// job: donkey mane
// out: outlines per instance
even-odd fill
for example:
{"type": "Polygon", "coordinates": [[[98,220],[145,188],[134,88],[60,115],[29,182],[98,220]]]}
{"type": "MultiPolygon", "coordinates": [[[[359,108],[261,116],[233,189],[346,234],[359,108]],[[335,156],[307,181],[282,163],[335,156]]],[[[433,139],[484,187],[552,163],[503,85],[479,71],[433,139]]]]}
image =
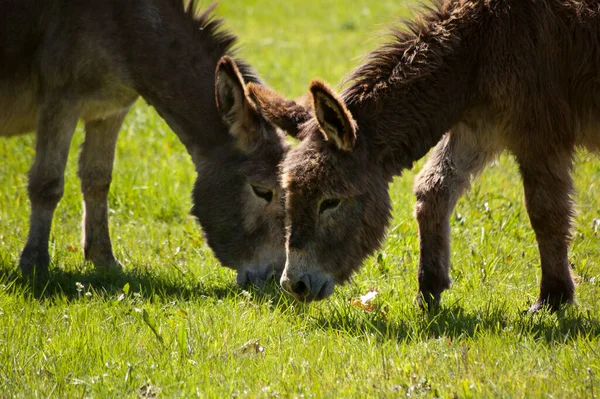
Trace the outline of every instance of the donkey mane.
{"type": "Polygon", "coordinates": [[[368,99],[372,99],[399,83],[407,83],[413,80],[429,76],[444,64],[444,59],[459,43],[460,35],[452,34],[456,27],[454,21],[461,20],[461,16],[479,5],[478,1],[452,2],[441,0],[434,0],[433,5],[419,3],[420,12],[414,20],[402,20],[402,27],[392,28],[388,35],[393,39],[367,55],[362,65],[356,68],[344,81],[344,85],[349,85],[342,94],[345,104],[351,104],[360,103],[368,99]],[[431,51],[422,51],[426,49],[431,51]]]}
{"type": "MultiPolygon", "coordinates": [[[[418,0],[419,11],[413,20],[402,19],[400,27],[391,29],[388,34],[391,40],[365,56],[363,64],[356,68],[342,83],[346,88],[342,94],[343,101],[349,105],[360,103],[366,100],[379,98],[386,90],[393,88],[398,84],[406,84],[418,79],[430,76],[443,67],[445,58],[451,54],[461,45],[461,38],[466,36],[459,30],[476,29],[484,23],[481,19],[497,14],[510,13],[510,2],[500,0],[490,4],[483,0],[464,0],[460,1],[432,0],[432,4],[425,4],[422,0],[418,0]],[[469,18],[473,24],[463,24],[469,18]]],[[[600,6],[596,0],[564,0],[561,4],[563,10],[568,12],[573,20],[584,20],[598,17],[600,13],[600,6]]]]}
{"type": "MultiPolygon", "coordinates": [[[[238,49],[238,37],[223,27],[223,22],[222,18],[213,16],[213,12],[217,5],[217,2],[212,4],[203,10],[197,4],[199,0],[170,0],[173,7],[179,11],[187,22],[192,30],[197,41],[205,47],[205,54],[212,54],[215,58],[215,65],[223,55],[235,56],[238,49]]],[[[236,64],[246,83],[253,82],[263,84],[255,71],[246,61],[235,58],[236,64]]]]}

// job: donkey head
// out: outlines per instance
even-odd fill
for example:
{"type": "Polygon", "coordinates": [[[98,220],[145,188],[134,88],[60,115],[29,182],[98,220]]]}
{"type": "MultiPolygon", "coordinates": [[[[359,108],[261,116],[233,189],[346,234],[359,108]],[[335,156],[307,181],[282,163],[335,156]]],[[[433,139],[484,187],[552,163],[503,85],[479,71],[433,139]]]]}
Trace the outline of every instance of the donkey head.
{"type": "Polygon", "coordinates": [[[285,262],[284,211],[283,193],[279,181],[279,165],[288,149],[282,133],[272,124],[265,119],[248,96],[245,83],[234,61],[228,57],[223,57],[217,66],[215,92],[217,105],[222,121],[226,127],[224,134],[228,136],[222,145],[194,156],[194,161],[198,175],[194,189],[192,214],[198,218],[208,243],[222,264],[238,271],[237,282],[241,285],[252,283],[259,286],[273,276],[279,279],[285,262]]]}
{"type": "Polygon", "coordinates": [[[283,126],[302,139],[301,143],[288,153],[282,165],[282,184],[285,191],[286,225],[287,231],[286,244],[287,260],[281,281],[282,286],[300,300],[308,302],[322,299],[332,294],[335,286],[349,280],[353,272],[359,268],[363,260],[379,246],[390,218],[390,200],[388,192],[388,182],[379,171],[378,161],[369,158],[368,140],[363,139],[368,132],[361,130],[345,105],[325,84],[319,81],[312,81],[310,88],[313,106],[307,108],[278,98],[272,92],[251,84],[248,91],[256,104],[273,123],[283,126]],[[295,130],[288,127],[295,122],[299,123],[295,130]]]}

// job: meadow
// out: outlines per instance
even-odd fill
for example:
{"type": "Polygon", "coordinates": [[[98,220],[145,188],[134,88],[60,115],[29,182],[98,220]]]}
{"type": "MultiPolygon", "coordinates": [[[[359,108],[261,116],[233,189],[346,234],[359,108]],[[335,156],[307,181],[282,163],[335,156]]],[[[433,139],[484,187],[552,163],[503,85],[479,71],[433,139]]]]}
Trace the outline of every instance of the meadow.
{"type": "MultiPolygon", "coordinates": [[[[506,154],[489,166],[458,205],[452,219],[452,288],[444,294],[441,309],[425,315],[414,304],[418,258],[417,224],[413,216],[412,180],[422,161],[391,184],[394,218],[382,250],[369,258],[351,283],[337,289],[331,299],[307,306],[296,302],[273,284],[262,291],[236,287],[234,271],[221,267],[203,240],[198,223],[188,215],[195,172],[186,150],[154,110],[140,100],[130,113],[121,132],[110,196],[110,225],[115,254],[125,267],[123,276],[103,276],[83,260],[80,242],[82,202],[76,171],[78,150],[84,136],[80,126],[75,134],[66,175],[65,194],[56,213],[51,237],[52,279],[45,287],[33,286],[17,274],[18,257],[26,239],[28,223],[27,173],[34,156],[34,135],[0,139],[0,397],[263,397],[461,397],[596,397],[600,392],[600,157],[584,152],[578,154],[575,174],[577,215],[570,255],[577,282],[577,303],[557,313],[524,314],[538,294],[540,271],[536,241],[522,201],[523,192],[515,161],[506,154]],[[357,299],[371,290],[378,291],[374,301],[362,307],[357,299]]],[[[413,12],[410,0],[333,0],[307,1],[223,0],[215,11],[241,39],[240,56],[250,61],[269,85],[291,98],[304,94],[312,76],[328,80],[336,89],[364,54],[386,39],[385,30],[413,12]]]]}

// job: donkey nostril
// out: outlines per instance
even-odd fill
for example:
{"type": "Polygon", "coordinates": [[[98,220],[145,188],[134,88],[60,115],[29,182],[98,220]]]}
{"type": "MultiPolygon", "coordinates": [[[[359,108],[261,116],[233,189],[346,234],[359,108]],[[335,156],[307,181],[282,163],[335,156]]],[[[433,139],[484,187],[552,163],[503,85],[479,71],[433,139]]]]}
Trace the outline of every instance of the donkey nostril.
{"type": "Polygon", "coordinates": [[[306,283],[303,281],[299,281],[292,285],[292,289],[293,293],[297,294],[298,296],[303,297],[307,296],[309,294],[310,290],[306,283]]]}

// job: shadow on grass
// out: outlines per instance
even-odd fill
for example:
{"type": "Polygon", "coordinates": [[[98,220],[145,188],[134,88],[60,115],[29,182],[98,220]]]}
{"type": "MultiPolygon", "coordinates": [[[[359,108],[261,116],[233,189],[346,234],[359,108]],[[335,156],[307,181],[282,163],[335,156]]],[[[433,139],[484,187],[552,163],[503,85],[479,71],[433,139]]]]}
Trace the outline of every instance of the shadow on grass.
{"type": "Polygon", "coordinates": [[[48,300],[59,297],[74,300],[79,298],[89,290],[93,290],[95,295],[108,297],[121,294],[125,289],[131,294],[135,293],[143,298],[150,299],[157,296],[165,300],[190,300],[201,297],[212,297],[218,299],[239,295],[242,291],[234,282],[215,285],[214,280],[207,284],[192,277],[177,275],[171,275],[144,267],[134,268],[119,272],[103,272],[93,268],[85,267],[81,270],[63,270],[59,268],[52,268],[50,274],[47,278],[24,278],[13,265],[0,262],[0,282],[8,287],[7,292],[23,294],[37,300],[48,300]]]}
{"type": "Polygon", "coordinates": [[[513,336],[530,338],[556,344],[568,343],[581,338],[600,338],[600,321],[589,312],[584,312],[574,307],[569,307],[556,313],[545,311],[531,314],[510,310],[507,305],[480,310],[468,311],[457,305],[443,307],[428,313],[413,309],[404,309],[405,313],[389,319],[385,312],[361,313],[353,312],[343,308],[322,314],[315,318],[314,328],[341,331],[354,336],[370,335],[375,336],[381,341],[421,341],[440,338],[447,338],[451,340],[458,338],[476,338],[483,335],[492,334],[498,335],[509,334],[513,336]]]}
{"type": "Polygon", "coordinates": [[[233,280],[226,281],[211,279],[205,282],[192,274],[166,272],[158,268],[151,268],[145,266],[129,268],[123,271],[104,272],[88,265],[76,270],[64,270],[58,267],[51,268],[50,274],[47,278],[39,279],[23,277],[13,264],[0,259],[0,284],[5,286],[5,292],[17,295],[25,295],[33,300],[48,301],[58,298],[69,301],[79,300],[87,291],[92,291],[95,297],[113,298],[127,291],[129,295],[135,295],[144,300],[179,301],[189,301],[200,298],[225,299],[251,299],[255,304],[270,303],[281,311],[293,307],[293,298],[281,290],[276,282],[272,281],[260,289],[253,286],[242,288],[233,280]]]}
{"type": "Polygon", "coordinates": [[[77,300],[89,290],[93,290],[95,296],[111,298],[127,290],[129,295],[139,295],[143,300],[186,301],[208,297],[215,299],[229,299],[234,301],[238,298],[250,299],[256,304],[268,303],[283,314],[290,313],[292,317],[309,317],[315,330],[338,331],[357,337],[368,335],[375,336],[382,341],[420,341],[439,338],[475,338],[484,334],[507,334],[542,340],[548,343],[567,343],[583,337],[595,338],[600,337],[600,322],[597,318],[574,307],[570,307],[555,314],[545,311],[534,314],[524,314],[513,309],[505,303],[479,310],[467,310],[457,305],[447,305],[428,313],[423,313],[408,305],[401,309],[399,314],[388,315],[388,310],[382,307],[371,313],[358,311],[355,307],[337,304],[311,311],[309,307],[314,305],[299,305],[273,281],[262,289],[251,287],[244,290],[233,281],[200,281],[194,276],[175,274],[144,267],[132,268],[116,273],[104,273],[93,268],[85,267],[81,270],[71,271],[53,268],[49,278],[42,282],[22,277],[12,264],[0,260],[0,284],[4,285],[5,292],[27,296],[34,300],[51,300],[58,298],[70,301],[77,300]]]}
{"type": "Polygon", "coordinates": [[[271,281],[261,288],[251,286],[242,288],[232,279],[226,281],[212,278],[205,282],[192,273],[174,273],[170,270],[142,266],[130,267],[123,271],[108,272],[99,270],[87,263],[76,269],[65,270],[59,267],[51,267],[49,276],[40,279],[23,277],[13,262],[0,258],[0,282],[5,292],[14,295],[24,295],[32,300],[49,301],[57,299],[75,302],[89,291],[93,292],[94,297],[110,299],[123,294],[134,295],[143,300],[178,301],[189,301],[200,298],[211,298],[215,300],[249,300],[258,305],[268,303],[274,308],[284,312],[288,311],[299,312],[292,297],[283,291],[275,281],[271,281]]]}

